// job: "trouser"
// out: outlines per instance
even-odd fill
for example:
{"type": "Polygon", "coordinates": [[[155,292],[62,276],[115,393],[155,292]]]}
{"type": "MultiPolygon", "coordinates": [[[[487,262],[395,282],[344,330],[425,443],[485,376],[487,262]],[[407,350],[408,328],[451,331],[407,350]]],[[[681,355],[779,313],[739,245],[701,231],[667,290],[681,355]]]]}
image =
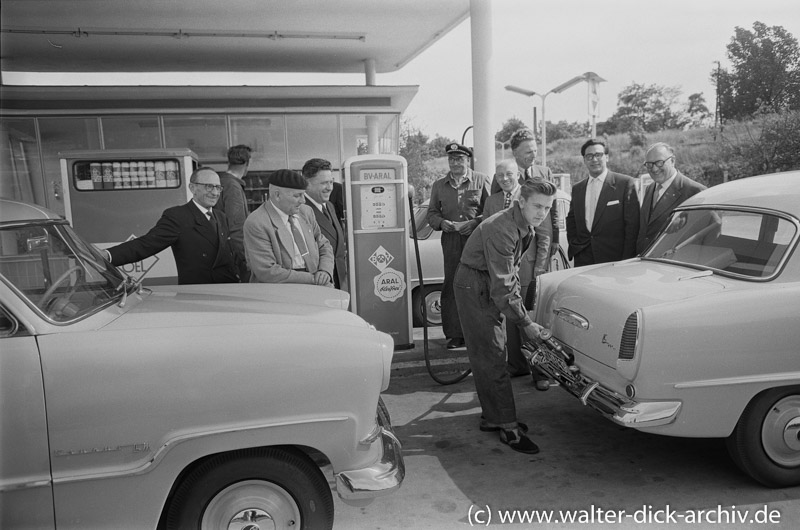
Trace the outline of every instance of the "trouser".
{"type": "Polygon", "coordinates": [[[454,294],[453,283],[460,260],[463,248],[468,238],[456,232],[448,233],[443,231],[441,239],[444,265],[444,277],[441,295],[442,326],[445,337],[449,339],[464,337],[454,294]]]}
{"type": "Polygon", "coordinates": [[[504,325],[505,318],[490,298],[490,278],[488,272],[476,270],[462,264],[458,267],[454,280],[454,293],[463,324],[464,336],[469,360],[477,393],[485,420],[491,424],[506,428],[514,428],[517,424],[515,404],[511,379],[506,367],[506,335],[504,325]]]}

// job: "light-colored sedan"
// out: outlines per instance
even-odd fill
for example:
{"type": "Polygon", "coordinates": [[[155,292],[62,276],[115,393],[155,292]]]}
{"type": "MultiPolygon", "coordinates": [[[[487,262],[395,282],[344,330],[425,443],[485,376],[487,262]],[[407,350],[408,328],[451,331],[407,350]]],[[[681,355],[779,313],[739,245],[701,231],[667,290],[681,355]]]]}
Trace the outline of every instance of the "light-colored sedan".
{"type": "Polygon", "coordinates": [[[403,456],[379,394],[389,386],[393,339],[344,309],[349,301],[343,291],[302,285],[224,284],[142,288],[114,268],[95,248],[78,237],[64,219],[38,207],[4,200],[0,202],[0,477],[0,528],[260,528],[273,523],[279,528],[330,528],[333,523],[333,504],[329,473],[342,500],[357,505],[398,489],[404,478],[403,456]]]}
{"type": "MultiPolygon", "coordinates": [[[[422,272],[424,286],[420,286],[413,235],[408,244],[407,262],[409,283],[411,287],[413,326],[418,327],[423,325],[423,305],[427,312],[427,326],[440,326],[442,322],[440,301],[442,285],[444,278],[444,268],[441,241],[441,231],[435,231],[427,222],[428,202],[414,208],[414,214],[418,237],[419,256],[422,272]]],[[[560,270],[571,267],[571,263],[566,256],[567,242],[565,221],[570,205],[570,195],[558,189],[555,205],[558,210],[560,229],[560,251],[552,258],[550,271],[560,270]]],[[[414,233],[410,225],[408,229],[410,236],[414,233]]]]}
{"type": "Polygon", "coordinates": [[[655,242],[640,257],[615,263],[589,266],[543,275],[537,283],[536,321],[553,331],[553,337],[532,354],[533,361],[574,395],[620,425],[651,433],[687,437],[727,438],[729,453],[741,469],[768,487],[800,485],[800,204],[800,171],[738,180],[705,190],[684,202],[655,242]]]}

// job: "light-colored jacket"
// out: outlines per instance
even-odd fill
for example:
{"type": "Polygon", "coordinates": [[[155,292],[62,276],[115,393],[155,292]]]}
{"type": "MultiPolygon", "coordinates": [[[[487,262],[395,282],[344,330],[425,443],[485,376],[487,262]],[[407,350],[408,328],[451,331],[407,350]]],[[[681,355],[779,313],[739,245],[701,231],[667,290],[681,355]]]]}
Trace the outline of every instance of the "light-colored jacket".
{"type": "Polygon", "coordinates": [[[298,217],[301,228],[309,250],[308,272],[293,270],[294,241],[291,233],[271,202],[267,201],[248,216],[245,222],[243,231],[245,252],[251,272],[250,283],[293,283],[314,284],[314,273],[321,269],[333,277],[334,261],[333,250],[329,242],[322,234],[310,207],[304,204],[300,206],[298,217]]]}

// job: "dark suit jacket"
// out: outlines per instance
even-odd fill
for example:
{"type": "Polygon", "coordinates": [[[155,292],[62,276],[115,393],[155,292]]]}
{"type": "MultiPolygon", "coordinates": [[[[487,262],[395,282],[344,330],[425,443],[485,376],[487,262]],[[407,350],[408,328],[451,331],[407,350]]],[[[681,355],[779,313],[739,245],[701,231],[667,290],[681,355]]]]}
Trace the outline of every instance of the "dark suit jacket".
{"type": "Polygon", "coordinates": [[[243,282],[249,281],[249,274],[246,263],[243,240],[243,225],[249,213],[244,181],[228,172],[218,173],[223,190],[215,209],[223,211],[227,219],[230,232],[231,244],[240,267],[240,276],[243,282]]]}
{"type": "Polygon", "coordinates": [[[653,211],[652,207],[655,183],[651,183],[646,189],[640,213],[640,226],[636,246],[637,254],[642,253],[657,236],[666,223],[673,210],[688,198],[705,189],[704,185],[698,183],[678,172],[672,184],[666,189],[653,211]]]}
{"type": "Polygon", "coordinates": [[[330,243],[333,248],[334,256],[334,272],[333,276],[335,288],[344,290],[348,290],[347,268],[346,237],[338,221],[336,212],[333,206],[330,202],[326,202],[323,206],[328,212],[330,220],[321,212],[313,202],[306,198],[306,203],[313,211],[321,232],[330,243]]]}
{"type": "MultiPolygon", "coordinates": [[[[551,209],[549,223],[546,219],[539,228],[537,234],[542,238],[546,232],[549,238],[548,242],[551,256],[555,253],[559,242],[559,225],[558,210],[554,202],[551,209]]],[[[553,182],[552,172],[549,167],[537,165],[533,165],[523,171],[519,180],[520,185],[529,179],[541,179],[549,182],[553,182]]],[[[492,182],[490,194],[492,195],[500,191],[501,189],[495,178],[492,182]]]]}
{"type": "Polygon", "coordinates": [[[575,266],[617,261],[635,256],[636,240],[639,228],[639,204],[634,179],[629,176],[609,171],[606,177],[599,195],[591,231],[587,230],[586,221],[585,203],[588,178],[578,183],[573,187],[571,205],[566,221],[567,236],[569,244],[568,257],[574,260],[575,266]]]}
{"type": "Polygon", "coordinates": [[[172,248],[176,263],[179,284],[232,283],[239,282],[238,268],[231,244],[227,220],[223,212],[213,208],[218,228],[216,232],[204,213],[190,200],[187,204],[166,209],[157,223],[147,234],[108,249],[112,259],[112,264],[117,266],[138,261],[154,255],[168,247],[172,248]]]}

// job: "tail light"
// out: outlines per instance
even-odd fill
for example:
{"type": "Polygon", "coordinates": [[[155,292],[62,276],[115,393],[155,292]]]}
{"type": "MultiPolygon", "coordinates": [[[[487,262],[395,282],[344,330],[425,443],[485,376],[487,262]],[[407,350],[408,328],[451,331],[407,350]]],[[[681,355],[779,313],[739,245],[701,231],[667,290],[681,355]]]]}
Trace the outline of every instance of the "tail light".
{"type": "Polygon", "coordinates": [[[627,319],[625,323],[621,338],[618,357],[621,360],[630,360],[634,358],[639,334],[639,317],[637,312],[633,312],[627,319]]]}

